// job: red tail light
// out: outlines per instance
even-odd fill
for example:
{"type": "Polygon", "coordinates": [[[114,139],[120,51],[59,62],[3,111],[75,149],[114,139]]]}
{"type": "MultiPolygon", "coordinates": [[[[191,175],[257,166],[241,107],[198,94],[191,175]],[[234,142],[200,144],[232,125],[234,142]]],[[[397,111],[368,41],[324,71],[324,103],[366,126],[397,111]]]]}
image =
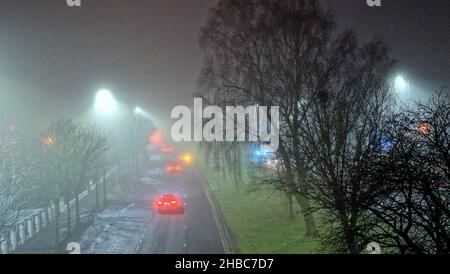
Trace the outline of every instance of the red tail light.
{"type": "Polygon", "coordinates": [[[174,200],[169,203],[173,204],[176,204],[177,202],[178,201],[174,200]]]}
{"type": "Polygon", "coordinates": [[[158,204],[159,205],[163,205],[163,202],[162,201],[158,201],[157,205],[158,204]]]}

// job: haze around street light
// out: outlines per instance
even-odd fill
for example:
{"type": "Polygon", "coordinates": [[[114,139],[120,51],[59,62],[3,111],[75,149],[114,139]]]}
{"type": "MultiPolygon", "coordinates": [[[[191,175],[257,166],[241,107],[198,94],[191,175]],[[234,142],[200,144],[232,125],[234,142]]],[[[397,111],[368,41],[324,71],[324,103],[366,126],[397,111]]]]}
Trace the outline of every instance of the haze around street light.
{"type": "Polygon", "coordinates": [[[114,97],[110,91],[106,89],[102,89],[97,92],[95,99],[95,107],[96,111],[102,114],[108,114],[113,112],[116,108],[117,107],[117,103],[114,97]]]}

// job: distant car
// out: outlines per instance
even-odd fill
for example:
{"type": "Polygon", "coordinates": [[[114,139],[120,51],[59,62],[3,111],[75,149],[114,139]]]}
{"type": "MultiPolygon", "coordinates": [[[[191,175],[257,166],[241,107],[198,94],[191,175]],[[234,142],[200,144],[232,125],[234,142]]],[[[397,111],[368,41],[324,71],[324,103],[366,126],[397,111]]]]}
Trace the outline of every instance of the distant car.
{"type": "Polygon", "coordinates": [[[166,165],[166,171],[169,173],[181,173],[183,170],[180,164],[176,162],[172,162],[174,163],[170,163],[166,165]]]}
{"type": "Polygon", "coordinates": [[[177,195],[171,194],[167,194],[162,196],[157,200],[157,209],[160,214],[184,214],[184,203],[182,199],[177,195]]]}
{"type": "Polygon", "coordinates": [[[169,154],[173,152],[173,150],[172,146],[168,145],[164,145],[162,149],[163,152],[167,154],[169,154]]]}

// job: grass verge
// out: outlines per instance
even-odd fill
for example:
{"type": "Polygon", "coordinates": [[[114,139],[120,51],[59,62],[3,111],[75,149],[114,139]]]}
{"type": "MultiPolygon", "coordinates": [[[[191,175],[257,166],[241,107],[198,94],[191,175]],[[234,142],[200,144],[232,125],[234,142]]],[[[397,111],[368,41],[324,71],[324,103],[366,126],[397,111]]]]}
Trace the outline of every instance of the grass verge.
{"type": "MultiPolygon", "coordinates": [[[[281,193],[263,189],[248,193],[245,188],[240,195],[236,195],[232,182],[228,179],[199,163],[199,167],[207,178],[223,212],[229,226],[236,240],[237,246],[242,253],[247,254],[310,254],[319,252],[320,242],[316,239],[305,236],[305,226],[302,217],[297,213],[292,221],[287,218],[287,208],[286,197],[281,193]]],[[[298,206],[294,204],[294,211],[299,212],[298,206]]]]}

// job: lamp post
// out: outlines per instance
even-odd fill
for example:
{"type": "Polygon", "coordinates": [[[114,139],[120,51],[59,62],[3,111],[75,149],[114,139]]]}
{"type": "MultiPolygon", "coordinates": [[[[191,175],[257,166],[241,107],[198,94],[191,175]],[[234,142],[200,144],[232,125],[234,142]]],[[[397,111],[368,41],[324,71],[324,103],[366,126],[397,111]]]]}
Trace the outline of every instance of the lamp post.
{"type": "MultiPolygon", "coordinates": [[[[96,93],[94,106],[95,108],[95,123],[101,126],[104,130],[107,126],[104,124],[105,120],[103,118],[114,113],[117,108],[117,102],[112,94],[109,90],[105,89],[101,89],[96,93]],[[102,119],[102,123],[100,123],[100,119],[102,119]]],[[[101,169],[100,173],[100,177],[103,183],[102,187],[103,189],[103,205],[106,205],[107,201],[106,188],[106,171],[101,169]]],[[[96,180],[96,203],[98,209],[99,203],[99,193],[98,184],[96,180]]],[[[106,132],[106,130],[102,131],[106,132]]]]}
{"type": "Polygon", "coordinates": [[[102,89],[97,92],[95,99],[95,107],[96,113],[104,114],[108,114],[114,111],[117,105],[117,103],[112,94],[109,90],[105,89],[102,89]]]}
{"type": "Polygon", "coordinates": [[[410,91],[409,82],[407,79],[400,75],[399,75],[395,78],[394,83],[395,92],[399,95],[399,97],[404,99],[405,100],[409,100],[410,98],[410,91]]]}
{"type": "Polygon", "coordinates": [[[134,159],[135,171],[137,175],[139,172],[139,160],[138,147],[140,143],[139,144],[138,131],[138,123],[140,119],[149,120],[150,122],[151,118],[151,115],[140,107],[136,106],[134,109],[134,134],[133,132],[134,138],[134,143],[133,147],[134,153],[134,159]]]}

